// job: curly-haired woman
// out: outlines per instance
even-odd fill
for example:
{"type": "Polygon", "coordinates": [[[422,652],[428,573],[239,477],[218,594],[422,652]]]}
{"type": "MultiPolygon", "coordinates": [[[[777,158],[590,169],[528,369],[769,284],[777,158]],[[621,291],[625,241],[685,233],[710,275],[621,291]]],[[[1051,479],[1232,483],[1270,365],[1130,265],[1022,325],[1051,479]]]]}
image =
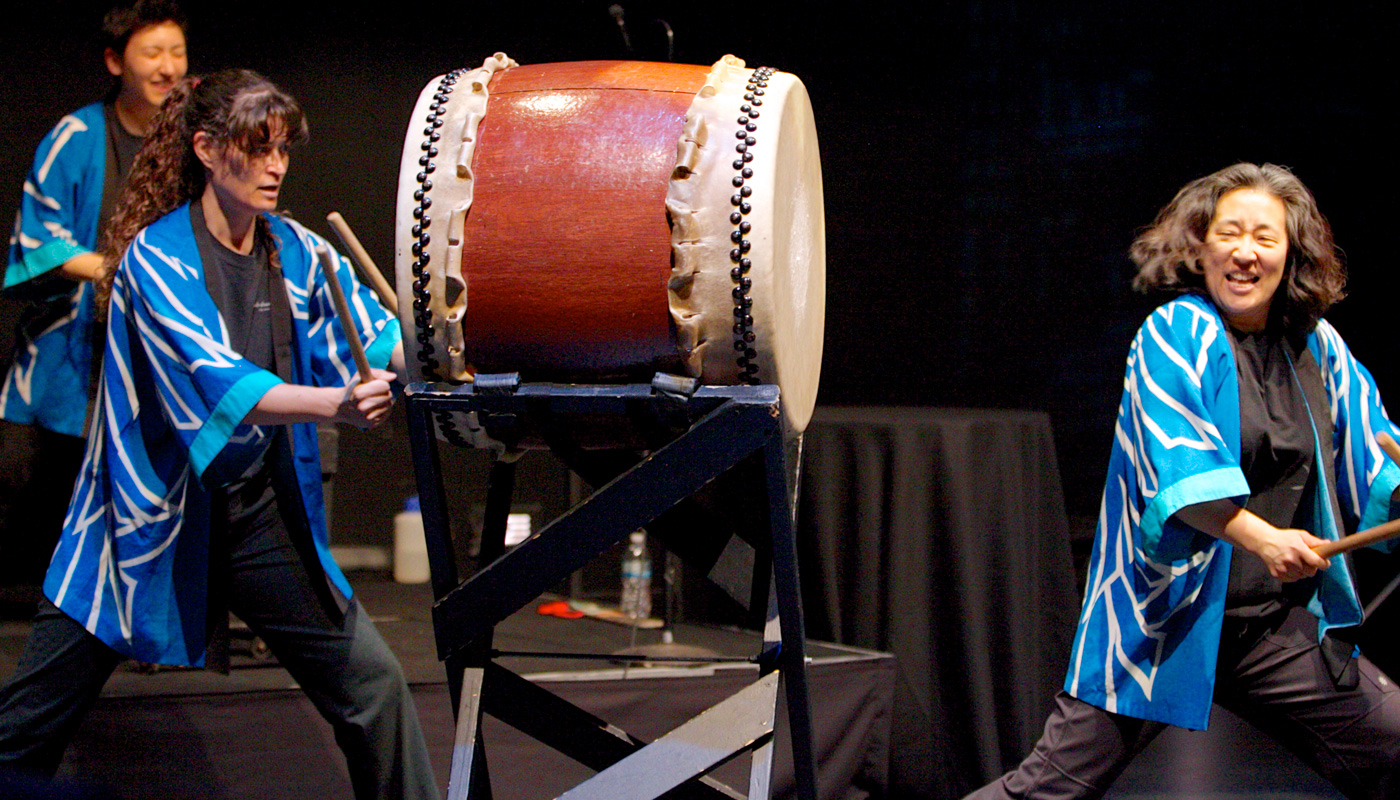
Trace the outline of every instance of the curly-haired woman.
{"type": "Polygon", "coordinates": [[[108,261],[97,293],[107,313],[107,335],[97,413],[60,541],[44,584],[45,598],[13,679],[0,693],[0,766],[53,774],[76,726],[122,657],[163,664],[204,665],[211,630],[232,610],[263,638],[335,729],[358,798],[438,796],[416,712],[399,666],[328,553],[314,421],[333,420],[370,428],[390,411],[393,373],[377,368],[373,381],[354,383],[349,345],[336,325],[327,280],[343,280],[369,360],[377,367],[403,362],[399,326],[337,257],[337,276],[323,273],[314,252],[325,241],[274,212],[288,165],[288,148],[307,135],[297,102],[256,73],[234,69],[175,87],[134,165],[112,223],[108,261]]]}
{"type": "Polygon", "coordinates": [[[1374,438],[1382,431],[1395,436],[1371,377],[1321,315],[1343,296],[1345,277],[1328,225],[1307,188],[1284,167],[1241,163],[1187,184],[1132,246],[1137,288],[1180,293],[1149,316],[1132,342],[1085,596],[1065,684],[1038,745],[1019,767],[971,796],[979,798],[1100,798],[1126,766],[1167,724],[1204,730],[1213,701],[1231,710],[1280,741],[1349,797],[1400,797],[1400,697],[1394,684],[1343,637],[1363,616],[1344,555],[1324,560],[1313,547],[1398,515],[1394,500],[1400,469],[1383,455],[1374,438]]]}

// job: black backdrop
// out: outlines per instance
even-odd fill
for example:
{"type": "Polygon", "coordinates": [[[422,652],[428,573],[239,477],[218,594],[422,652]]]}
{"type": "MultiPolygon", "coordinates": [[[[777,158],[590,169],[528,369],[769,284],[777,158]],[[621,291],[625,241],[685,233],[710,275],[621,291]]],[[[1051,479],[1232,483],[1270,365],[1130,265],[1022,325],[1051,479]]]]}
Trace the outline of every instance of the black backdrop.
{"type": "MultiPolygon", "coordinates": [[[[1352,297],[1331,315],[1388,394],[1400,393],[1400,374],[1391,365],[1387,302],[1398,282],[1387,251],[1396,208],[1394,193],[1397,11],[1388,4],[1187,0],[1171,3],[963,0],[923,4],[622,3],[637,58],[665,58],[662,18],[675,30],[675,59],[705,64],[728,52],[798,74],[808,84],[817,113],[827,196],[829,303],[822,403],[1040,408],[1052,413],[1072,519],[1094,514],[1128,339],[1152,301],[1128,293],[1126,248],[1136,230],[1187,180],[1240,159],[1292,165],[1317,194],[1352,265],[1352,297]]],[[[392,206],[399,150],[411,103],[429,78],[502,49],[522,62],[627,57],[606,2],[375,5],[247,0],[235,4],[190,3],[192,64],[195,71],[238,65],[262,70],[302,99],[312,123],[312,143],[297,154],[283,203],[320,230],[327,210],[344,212],[381,265],[391,264],[392,206]]],[[[59,115],[100,95],[106,86],[94,32],[105,2],[54,0],[8,9],[0,40],[4,61],[0,142],[0,218],[10,219],[34,145],[59,115]]],[[[8,349],[13,307],[0,307],[0,349],[8,349]]]]}
{"type": "MultiPolygon", "coordinates": [[[[1291,165],[1315,191],[1349,259],[1352,296],[1330,315],[1389,396],[1400,397],[1400,365],[1393,364],[1390,300],[1399,280],[1389,257],[1395,219],[1396,10],[1390,4],[1189,0],[1175,2],[958,0],[932,3],[622,3],[637,58],[665,58],[661,18],[675,31],[675,60],[707,64],[727,52],[797,74],[807,82],[817,113],[827,202],[828,318],[822,405],[971,406],[1046,410],[1052,416],[1072,533],[1082,540],[1093,524],[1128,340],[1153,301],[1129,293],[1128,242],[1183,182],[1240,159],[1291,165]]],[[[266,73],[301,98],[311,120],[312,142],[295,155],[284,204],[323,233],[325,211],[340,209],[382,266],[391,264],[392,209],[399,147],[415,95],[431,77],[501,50],[527,62],[629,57],[605,2],[386,4],[356,10],[347,3],[246,0],[234,4],[190,3],[192,70],[246,65],[266,73]]],[[[7,10],[1,31],[0,218],[10,220],[35,143],[60,115],[99,96],[108,84],[93,33],[105,3],[52,0],[7,10]]],[[[378,485],[408,486],[406,446],[350,436],[342,443],[342,465],[363,451],[403,472],[374,474],[378,485]]],[[[336,515],[336,536],[363,539],[362,526],[385,532],[398,498],[369,513],[336,515]]],[[[0,354],[8,351],[15,308],[0,300],[0,354]]],[[[354,492],[347,479],[337,489],[338,502],[354,492]]]]}

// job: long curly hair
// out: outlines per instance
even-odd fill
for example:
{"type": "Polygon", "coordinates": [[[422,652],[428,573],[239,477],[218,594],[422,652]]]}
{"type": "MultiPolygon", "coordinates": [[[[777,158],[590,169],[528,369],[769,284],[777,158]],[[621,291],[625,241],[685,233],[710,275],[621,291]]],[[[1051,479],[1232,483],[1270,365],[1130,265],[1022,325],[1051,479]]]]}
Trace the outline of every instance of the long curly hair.
{"type": "Polygon", "coordinates": [[[1129,254],[1138,267],[1132,286],[1139,291],[1162,290],[1179,293],[1206,290],[1199,254],[1220,199],[1234,190],[1251,189],[1265,192],[1279,199],[1285,207],[1288,253],[1285,265],[1283,303],[1274,309],[1289,336],[1309,333],[1326,311],[1345,296],[1346,271],[1334,241],[1331,226],[1321,213],[1311,192],[1288,168],[1267,163],[1262,165],[1241,162],[1186,184],[1158,214],[1155,221],[1133,243],[1129,254]]]}
{"type": "MultiPolygon", "coordinates": [[[[205,190],[207,171],[194,152],[193,136],[202,131],[232,158],[241,158],[268,145],[275,129],[285,133],[289,146],[306,140],[309,128],[298,102],[260,74],[244,69],[220,71],[203,78],[188,77],[180,81],[166,98],[143,145],[135,159],[102,241],[103,273],[97,284],[98,313],[105,318],[117,265],[132,240],[144,228],[186,202],[197,200],[205,190]]],[[[256,216],[255,235],[277,267],[277,248],[264,216],[256,216]]]]}

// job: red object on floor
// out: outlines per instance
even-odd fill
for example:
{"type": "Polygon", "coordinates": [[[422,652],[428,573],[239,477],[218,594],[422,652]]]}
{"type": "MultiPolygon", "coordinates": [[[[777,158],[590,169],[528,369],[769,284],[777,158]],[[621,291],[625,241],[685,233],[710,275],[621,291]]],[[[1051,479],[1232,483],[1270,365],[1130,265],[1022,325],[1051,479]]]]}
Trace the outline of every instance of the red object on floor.
{"type": "Polygon", "coordinates": [[[565,601],[553,601],[541,604],[537,609],[537,612],[542,615],[554,616],[567,619],[577,619],[586,616],[581,612],[574,609],[565,601]]]}

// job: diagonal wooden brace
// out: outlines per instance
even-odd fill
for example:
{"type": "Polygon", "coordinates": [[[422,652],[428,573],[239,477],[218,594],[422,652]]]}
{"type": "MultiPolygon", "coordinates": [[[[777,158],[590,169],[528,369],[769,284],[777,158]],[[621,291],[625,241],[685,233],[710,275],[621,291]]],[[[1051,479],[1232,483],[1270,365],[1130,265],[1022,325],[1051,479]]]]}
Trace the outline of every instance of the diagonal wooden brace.
{"type": "MultiPolygon", "coordinates": [[[[555,750],[596,771],[603,771],[646,747],[646,743],[503,667],[490,662],[486,667],[481,710],[555,750]]],[[[720,782],[708,777],[701,777],[698,781],[674,791],[671,796],[677,800],[742,800],[743,795],[720,782]]]]}
{"type": "Polygon", "coordinates": [[[687,434],[660,449],[600,489],[595,494],[441,598],[432,609],[439,657],[444,659],[468,645],[535,598],[542,587],[555,584],[589,562],[607,548],[701,488],[708,481],[781,434],[776,398],[772,404],[728,401],[696,423],[687,434]]]}
{"type": "Polygon", "coordinates": [[[716,705],[635,753],[560,796],[560,800],[651,800],[726,761],[738,753],[767,743],[773,734],[778,680],[776,671],[762,677],[748,687],[716,705]]]}

